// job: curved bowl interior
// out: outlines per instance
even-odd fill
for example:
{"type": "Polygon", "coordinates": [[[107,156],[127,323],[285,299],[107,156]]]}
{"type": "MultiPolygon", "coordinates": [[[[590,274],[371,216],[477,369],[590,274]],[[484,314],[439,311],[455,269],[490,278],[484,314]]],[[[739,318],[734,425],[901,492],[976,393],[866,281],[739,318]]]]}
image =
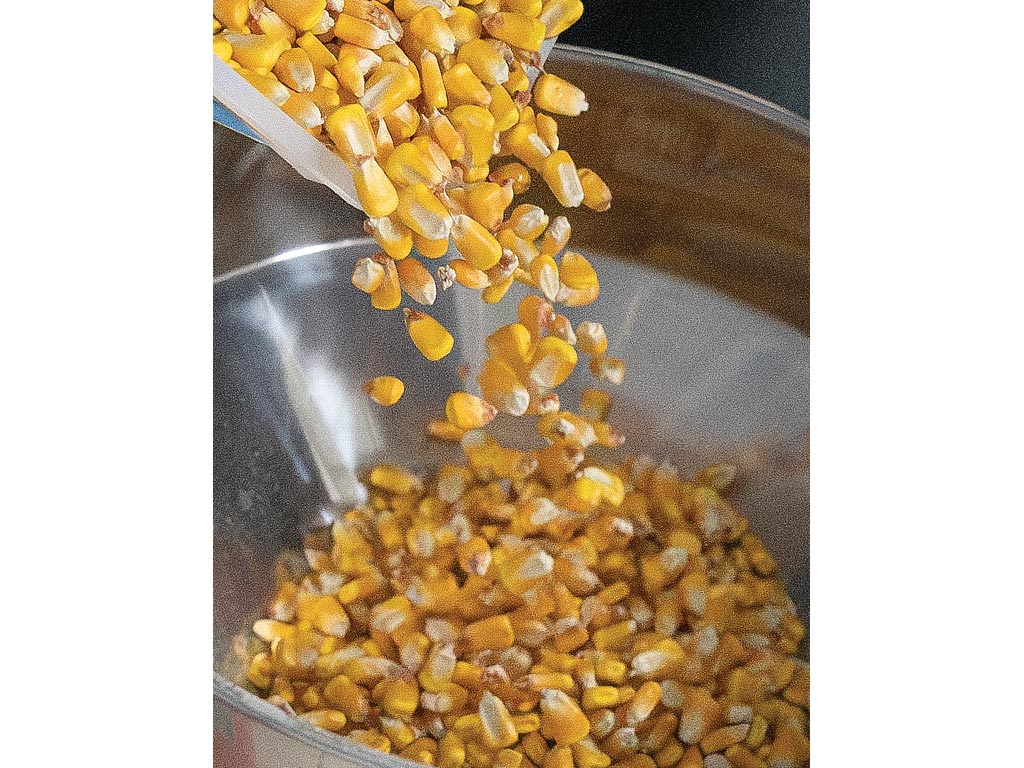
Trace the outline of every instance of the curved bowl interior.
{"type": "MultiPolygon", "coordinates": [[[[806,621],[808,606],[808,142],[805,122],[768,104],[683,73],[582,49],[555,49],[548,68],[585,88],[592,107],[580,118],[562,120],[559,136],[581,166],[597,170],[616,194],[612,210],[599,215],[582,208],[572,212],[573,247],[592,259],[602,278],[602,296],[590,307],[565,312],[574,323],[584,318],[601,320],[609,331],[610,353],[626,359],[629,376],[616,395],[611,420],[628,435],[627,444],[612,455],[649,454],[691,472],[710,461],[729,460],[740,466],[740,480],[731,498],[776,556],[789,591],[806,621]]],[[[431,311],[456,337],[456,349],[440,363],[425,362],[404,332],[401,312],[378,313],[349,282],[353,260],[378,250],[361,230],[362,216],[325,190],[300,178],[266,148],[218,126],[215,130],[214,437],[214,613],[215,759],[222,765],[386,765],[407,763],[321,732],[288,718],[241,686],[238,644],[270,593],[274,559],[283,548],[298,546],[303,533],[364,497],[358,473],[376,461],[387,460],[425,470],[456,457],[458,449],[427,440],[422,429],[448,393],[459,387],[458,366],[480,364],[482,336],[514,317],[515,297],[487,307],[458,286],[441,295],[431,311]],[[377,408],[361,392],[362,381],[386,372],[408,383],[404,399],[392,409],[377,408]]],[[[521,422],[498,419],[497,426],[509,440],[530,445],[532,430],[521,422]]],[[[582,364],[566,385],[562,401],[574,406],[590,376],[582,364]]],[[[540,183],[528,194],[551,212],[558,207],[540,183]]]]}

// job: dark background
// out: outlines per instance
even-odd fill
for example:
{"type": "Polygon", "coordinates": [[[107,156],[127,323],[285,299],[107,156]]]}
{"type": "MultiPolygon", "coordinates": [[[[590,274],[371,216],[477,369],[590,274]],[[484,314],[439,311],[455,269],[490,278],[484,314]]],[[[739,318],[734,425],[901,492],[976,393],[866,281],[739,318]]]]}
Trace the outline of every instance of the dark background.
{"type": "Polygon", "coordinates": [[[614,0],[584,0],[585,10],[581,20],[560,36],[559,41],[623,54],[668,65],[719,81],[764,98],[805,117],[809,117],[809,0],[614,0]]]}

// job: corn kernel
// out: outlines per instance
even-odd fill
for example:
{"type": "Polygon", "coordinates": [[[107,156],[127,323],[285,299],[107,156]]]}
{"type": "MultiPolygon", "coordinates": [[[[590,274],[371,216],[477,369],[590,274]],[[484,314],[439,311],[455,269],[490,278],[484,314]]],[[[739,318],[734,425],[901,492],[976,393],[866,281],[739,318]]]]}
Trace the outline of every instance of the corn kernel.
{"type": "Polygon", "coordinates": [[[465,430],[476,429],[484,426],[492,421],[497,412],[494,406],[478,397],[462,392],[455,392],[450,395],[446,404],[446,414],[449,421],[458,428],[465,430]]]}
{"type": "Polygon", "coordinates": [[[404,310],[406,326],[410,337],[417,348],[428,360],[436,361],[446,356],[454,348],[454,340],[450,333],[439,323],[427,314],[406,308],[404,310]]]}
{"type": "Polygon", "coordinates": [[[415,259],[405,259],[395,264],[395,266],[402,289],[411,299],[422,305],[432,305],[436,298],[436,284],[430,272],[415,259]]]}
{"type": "Polygon", "coordinates": [[[379,376],[365,383],[363,387],[364,391],[375,402],[384,406],[395,405],[404,393],[404,384],[400,379],[390,376],[379,376]]]}
{"type": "Polygon", "coordinates": [[[536,18],[532,18],[523,14],[511,12],[498,12],[486,18],[483,23],[485,30],[493,37],[503,41],[514,47],[529,51],[539,51],[546,34],[545,24],[536,18]]]}

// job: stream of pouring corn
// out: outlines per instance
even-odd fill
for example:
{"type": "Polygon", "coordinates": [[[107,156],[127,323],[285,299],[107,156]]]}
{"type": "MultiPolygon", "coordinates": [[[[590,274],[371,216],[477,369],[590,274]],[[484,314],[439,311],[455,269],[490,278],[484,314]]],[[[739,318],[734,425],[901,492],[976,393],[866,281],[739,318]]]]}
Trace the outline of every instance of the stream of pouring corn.
{"type": "MultiPolygon", "coordinates": [[[[369,473],[370,500],[307,540],[304,559],[280,558],[277,590],[247,649],[249,683],[268,700],[305,721],[381,750],[445,768],[608,768],[797,768],[808,764],[809,668],[794,656],[805,633],[768,552],[725,497],[736,471],[731,465],[710,466],[690,481],[640,458],[604,467],[586,456],[589,446],[620,447],[625,437],[607,422],[612,397],[596,387],[583,390],[578,415],[563,409],[556,392],[585,354],[596,382],[622,384],[626,364],[606,355],[608,342],[601,322],[571,324],[554,306],[586,306],[600,294],[598,275],[583,255],[566,250],[572,229],[567,219],[524,203],[505,213],[538,173],[562,206],[607,210],[612,194],[595,170],[579,169],[559,143],[556,116],[575,116],[589,108],[583,91],[552,74],[538,71],[540,45],[577,22],[584,10],[579,0],[213,0],[215,53],[349,165],[379,253],[355,263],[351,280],[379,310],[397,310],[404,294],[423,307],[456,283],[497,304],[516,280],[535,290],[519,302],[516,321],[491,333],[477,381],[483,397],[456,391],[445,403],[445,417],[427,425],[431,436],[462,443],[467,464],[442,466],[429,482],[397,466],[379,465],[369,473]],[[503,447],[482,429],[499,413],[536,416],[547,447],[532,452],[503,447]],[[460,255],[432,272],[419,260],[445,257],[451,241],[460,255]]],[[[453,336],[425,311],[403,308],[408,335],[427,360],[440,360],[453,350],[453,336]]],[[[397,403],[406,388],[400,379],[385,374],[366,383],[367,395],[384,407],[397,403]]]]}

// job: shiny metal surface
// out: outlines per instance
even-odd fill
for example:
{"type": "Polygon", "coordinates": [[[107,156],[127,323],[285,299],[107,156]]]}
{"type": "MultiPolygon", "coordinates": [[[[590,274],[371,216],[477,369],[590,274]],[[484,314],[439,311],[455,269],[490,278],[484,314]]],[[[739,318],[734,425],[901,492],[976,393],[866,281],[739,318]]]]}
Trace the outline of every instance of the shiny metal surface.
{"type": "MultiPolygon", "coordinates": [[[[573,246],[593,259],[602,277],[602,297],[590,308],[566,312],[574,322],[585,316],[604,321],[613,353],[626,358],[630,374],[616,401],[612,419],[630,438],[620,454],[645,452],[691,471],[708,461],[728,459],[740,464],[742,478],[732,498],[776,555],[789,590],[805,619],[808,607],[808,137],[804,121],[760,101],[681,73],[595,52],[555,49],[549,68],[584,87],[592,104],[588,114],[560,125],[561,139],[582,165],[598,170],[616,193],[609,212],[572,211],[573,246]]],[[[295,722],[233,682],[239,673],[235,643],[268,598],[276,553],[298,544],[302,533],[360,498],[359,471],[382,457],[425,470],[457,454],[424,438],[422,425],[435,411],[437,398],[458,387],[457,366],[480,361],[482,335],[514,316],[514,302],[484,307],[458,287],[443,294],[431,312],[456,335],[456,350],[437,365],[421,359],[404,333],[400,313],[376,313],[348,281],[353,260],[376,249],[361,231],[362,217],[324,189],[300,178],[266,148],[219,127],[215,130],[214,345],[214,633],[215,763],[224,766],[324,766],[408,764],[295,722]],[[401,404],[391,409],[377,408],[360,393],[362,380],[380,373],[400,375],[409,385],[401,404]]],[[[498,425],[510,439],[528,444],[532,430],[510,419],[498,425]]],[[[571,404],[589,377],[584,368],[571,376],[563,396],[571,404]]],[[[554,210],[552,199],[535,185],[535,201],[554,210]]]]}

